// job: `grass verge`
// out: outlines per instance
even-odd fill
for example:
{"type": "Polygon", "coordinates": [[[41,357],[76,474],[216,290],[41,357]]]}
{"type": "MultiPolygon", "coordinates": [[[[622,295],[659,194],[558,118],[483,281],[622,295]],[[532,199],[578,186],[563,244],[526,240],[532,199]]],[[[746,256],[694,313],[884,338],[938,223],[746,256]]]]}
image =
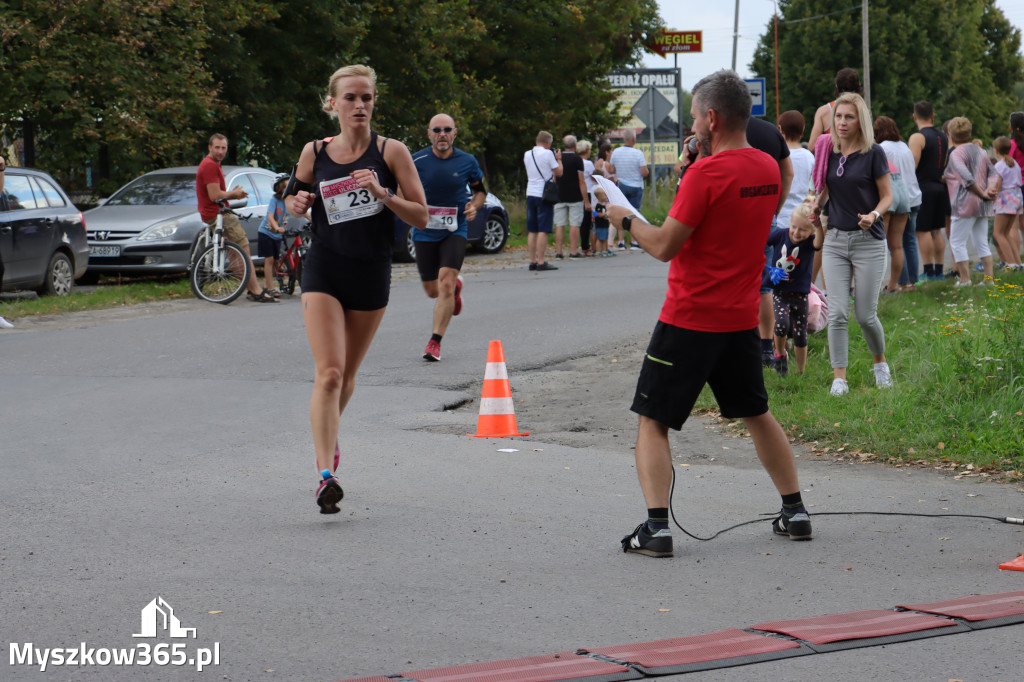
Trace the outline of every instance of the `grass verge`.
{"type": "Polygon", "coordinates": [[[15,320],[20,317],[55,314],[112,308],[155,301],[192,297],[188,279],[184,275],[177,279],[163,278],[152,280],[133,281],[119,284],[116,279],[104,278],[95,290],[87,291],[72,290],[68,296],[43,296],[36,298],[8,298],[0,303],[0,315],[15,320]]]}
{"type": "MultiPolygon", "coordinates": [[[[926,464],[969,472],[1002,472],[1011,479],[1024,479],[1024,273],[997,274],[996,286],[953,289],[952,280],[929,283],[913,292],[881,296],[878,313],[886,333],[886,356],[894,375],[894,386],[885,390],[876,389],[871,372],[872,359],[857,323],[850,319],[849,394],[838,399],[829,395],[832,376],[825,331],[810,336],[807,373],[783,378],[766,369],[765,380],[772,410],[790,437],[811,443],[817,450],[896,464],[926,464]]],[[[698,402],[698,407],[713,411],[716,403],[707,389],[698,402]]]]}

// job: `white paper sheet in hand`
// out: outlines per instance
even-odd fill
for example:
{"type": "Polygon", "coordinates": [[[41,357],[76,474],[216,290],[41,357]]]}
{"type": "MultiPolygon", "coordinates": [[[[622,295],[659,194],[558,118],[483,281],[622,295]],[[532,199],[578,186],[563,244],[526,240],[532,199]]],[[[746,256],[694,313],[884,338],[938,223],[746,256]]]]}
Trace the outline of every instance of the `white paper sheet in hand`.
{"type": "Polygon", "coordinates": [[[629,208],[635,216],[649,223],[643,215],[633,207],[617,185],[606,178],[598,175],[592,175],[593,178],[606,194],[610,204],[629,208]]]}

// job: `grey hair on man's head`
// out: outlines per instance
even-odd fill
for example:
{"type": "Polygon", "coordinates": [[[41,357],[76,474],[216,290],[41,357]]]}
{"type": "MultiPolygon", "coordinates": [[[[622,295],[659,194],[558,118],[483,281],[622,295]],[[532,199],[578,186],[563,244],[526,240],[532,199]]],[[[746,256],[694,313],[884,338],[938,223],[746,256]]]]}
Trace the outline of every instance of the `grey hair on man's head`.
{"type": "Polygon", "coordinates": [[[727,127],[733,130],[745,129],[750,115],[752,102],[748,85],[735,71],[722,69],[707,76],[697,82],[692,91],[694,105],[703,116],[710,110],[715,110],[718,116],[727,127]]]}
{"type": "Polygon", "coordinates": [[[566,135],[563,139],[563,148],[568,149],[575,149],[577,144],[577,138],[572,135],[566,135]]]}
{"type": "Polygon", "coordinates": [[[624,128],[623,131],[622,137],[624,141],[635,141],[636,137],[634,129],[628,128],[624,128]]]}

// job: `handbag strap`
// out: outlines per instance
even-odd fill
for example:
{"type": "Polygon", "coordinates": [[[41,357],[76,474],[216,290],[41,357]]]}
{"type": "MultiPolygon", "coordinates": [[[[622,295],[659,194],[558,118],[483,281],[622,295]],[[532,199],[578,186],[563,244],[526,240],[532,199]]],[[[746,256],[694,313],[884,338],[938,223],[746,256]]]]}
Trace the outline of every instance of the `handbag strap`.
{"type": "Polygon", "coordinates": [[[531,156],[537,169],[543,180],[548,181],[550,180],[546,178],[544,178],[543,174],[536,161],[535,155],[533,149],[531,149],[531,156]]]}

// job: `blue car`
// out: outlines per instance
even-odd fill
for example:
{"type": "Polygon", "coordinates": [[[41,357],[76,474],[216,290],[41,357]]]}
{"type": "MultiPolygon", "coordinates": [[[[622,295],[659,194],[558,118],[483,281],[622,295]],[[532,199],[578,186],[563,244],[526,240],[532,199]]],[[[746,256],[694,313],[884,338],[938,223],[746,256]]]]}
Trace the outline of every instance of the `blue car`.
{"type": "MultiPolygon", "coordinates": [[[[488,193],[484,205],[478,210],[474,219],[468,223],[468,243],[477,251],[484,253],[498,253],[503,249],[510,235],[508,215],[501,201],[495,195],[488,193]]],[[[394,261],[411,262],[415,261],[415,243],[412,238],[413,228],[396,217],[395,222],[394,261]]]]}

